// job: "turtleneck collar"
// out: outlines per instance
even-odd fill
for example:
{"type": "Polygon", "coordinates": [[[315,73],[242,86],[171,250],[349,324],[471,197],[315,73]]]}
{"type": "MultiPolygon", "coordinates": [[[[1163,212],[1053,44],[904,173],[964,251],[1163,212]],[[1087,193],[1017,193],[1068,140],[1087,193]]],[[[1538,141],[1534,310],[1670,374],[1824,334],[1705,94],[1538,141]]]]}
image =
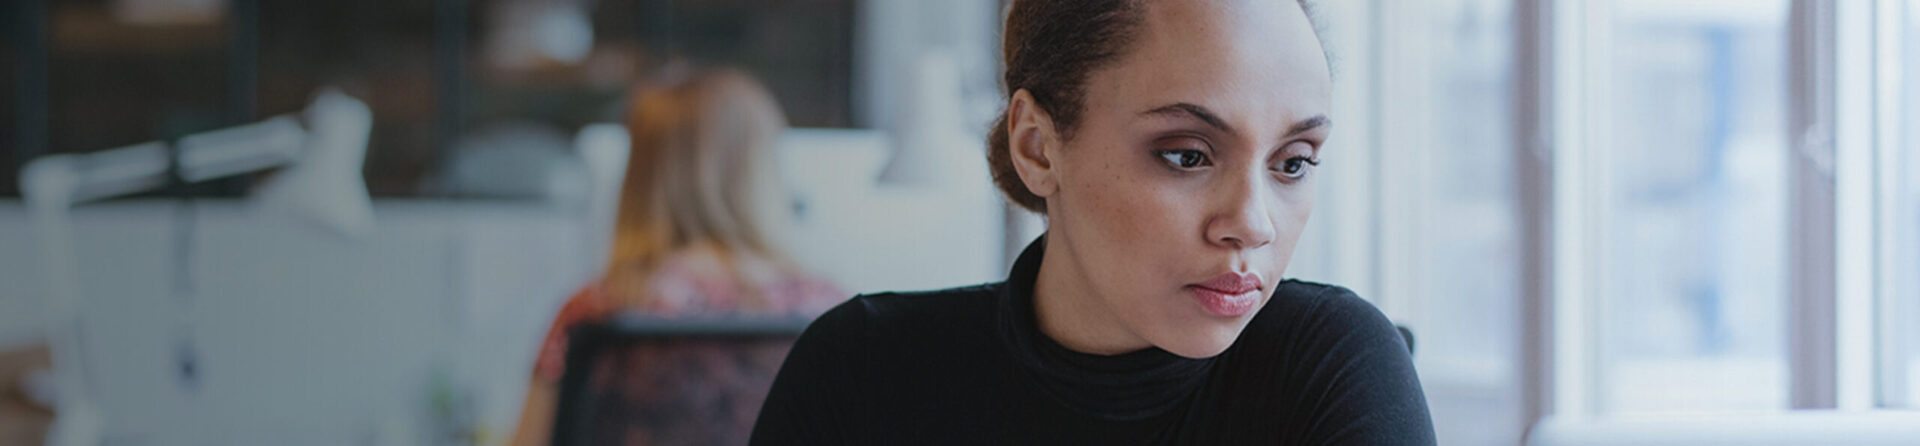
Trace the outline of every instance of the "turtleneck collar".
{"type": "Polygon", "coordinates": [[[1186,401],[1204,382],[1214,360],[1184,358],[1156,347],[1110,356],[1089,354],[1070,350],[1038,330],[1033,292],[1046,243],[1043,237],[1029,244],[1017,259],[1004,286],[1000,288],[996,324],[1003,345],[1050,396],[1078,412],[1103,420],[1138,420],[1162,414],[1186,401]]]}

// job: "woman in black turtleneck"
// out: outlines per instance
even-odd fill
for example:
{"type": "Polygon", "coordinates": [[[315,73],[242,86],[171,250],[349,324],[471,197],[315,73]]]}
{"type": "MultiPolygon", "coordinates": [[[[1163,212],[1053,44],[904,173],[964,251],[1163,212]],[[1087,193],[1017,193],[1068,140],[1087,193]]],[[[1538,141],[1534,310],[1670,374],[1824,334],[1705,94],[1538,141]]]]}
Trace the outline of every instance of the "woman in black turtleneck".
{"type": "Polygon", "coordinates": [[[1015,0],[1007,17],[1004,51],[1009,104],[989,139],[989,160],[997,185],[1017,204],[1048,217],[1047,233],[1021,253],[1006,282],[934,292],[865,295],[842,304],[815,321],[791,351],[763,408],[751,441],[756,444],[1434,444],[1431,419],[1404,340],[1378,310],[1342,287],[1280,279],[1312,208],[1314,171],[1329,133],[1330,79],[1324,51],[1301,4],[1282,0],[1015,0]]]}

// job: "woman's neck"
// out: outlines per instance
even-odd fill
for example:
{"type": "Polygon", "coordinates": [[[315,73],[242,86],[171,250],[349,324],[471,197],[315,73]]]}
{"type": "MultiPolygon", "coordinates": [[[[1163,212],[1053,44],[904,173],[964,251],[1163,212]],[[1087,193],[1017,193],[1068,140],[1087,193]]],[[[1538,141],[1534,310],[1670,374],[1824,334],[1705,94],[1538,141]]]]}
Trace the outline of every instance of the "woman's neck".
{"type": "Polygon", "coordinates": [[[1116,355],[1144,349],[1152,346],[1149,342],[1127,329],[1105,302],[1094,293],[1092,283],[1069,246],[1071,242],[1049,231],[1040,266],[1033,289],[1034,312],[1039,331],[1064,347],[1077,352],[1100,355],[1116,355]]]}

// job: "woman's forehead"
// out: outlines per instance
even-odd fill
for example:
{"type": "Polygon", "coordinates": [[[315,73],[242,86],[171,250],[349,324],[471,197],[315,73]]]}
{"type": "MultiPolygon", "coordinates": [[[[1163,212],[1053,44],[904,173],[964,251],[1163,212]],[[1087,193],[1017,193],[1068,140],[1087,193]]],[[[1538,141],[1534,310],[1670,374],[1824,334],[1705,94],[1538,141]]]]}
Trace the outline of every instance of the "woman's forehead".
{"type": "Polygon", "coordinates": [[[1282,132],[1293,123],[1328,114],[1331,100],[1331,83],[1321,45],[1304,13],[1291,1],[1260,0],[1228,1],[1173,1],[1152,3],[1138,40],[1115,64],[1089,78],[1088,106],[1102,109],[1094,113],[1136,113],[1172,104],[1195,104],[1210,110],[1220,119],[1262,133],[1282,132]]]}

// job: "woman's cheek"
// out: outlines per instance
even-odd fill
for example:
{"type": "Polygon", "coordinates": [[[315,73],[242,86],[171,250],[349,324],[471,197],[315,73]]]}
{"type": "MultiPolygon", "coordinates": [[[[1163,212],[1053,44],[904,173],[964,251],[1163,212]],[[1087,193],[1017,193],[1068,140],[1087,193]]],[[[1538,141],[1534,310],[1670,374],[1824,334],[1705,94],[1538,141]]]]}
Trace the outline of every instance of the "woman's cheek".
{"type": "Polygon", "coordinates": [[[1282,228],[1283,232],[1278,235],[1285,238],[1288,252],[1298,239],[1308,223],[1314,204],[1312,193],[1297,193],[1285,200],[1285,204],[1275,211],[1274,218],[1278,228],[1282,228]]]}

